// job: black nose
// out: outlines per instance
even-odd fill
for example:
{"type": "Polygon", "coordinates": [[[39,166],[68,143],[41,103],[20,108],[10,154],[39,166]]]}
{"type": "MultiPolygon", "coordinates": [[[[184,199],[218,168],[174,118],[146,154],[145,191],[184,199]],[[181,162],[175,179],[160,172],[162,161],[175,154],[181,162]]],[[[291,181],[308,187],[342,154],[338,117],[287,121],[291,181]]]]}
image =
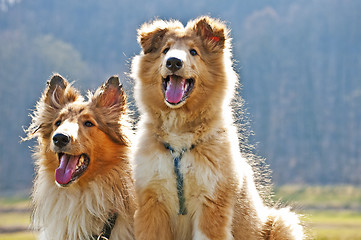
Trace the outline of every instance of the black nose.
{"type": "Polygon", "coordinates": [[[174,57],[172,57],[168,59],[166,63],[166,67],[173,72],[175,72],[180,69],[182,68],[183,64],[182,60],[179,59],[174,57]]]}
{"type": "Polygon", "coordinates": [[[67,134],[58,133],[53,136],[53,142],[56,146],[61,148],[62,147],[66,146],[70,141],[70,136],[66,135],[67,134]]]}

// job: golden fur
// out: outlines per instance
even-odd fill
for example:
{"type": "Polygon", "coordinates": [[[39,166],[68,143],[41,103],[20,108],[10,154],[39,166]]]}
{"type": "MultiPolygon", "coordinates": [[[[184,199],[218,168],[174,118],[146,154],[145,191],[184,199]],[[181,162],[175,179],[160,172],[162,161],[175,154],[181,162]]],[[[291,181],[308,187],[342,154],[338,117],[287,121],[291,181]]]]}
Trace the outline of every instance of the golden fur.
{"type": "Polygon", "coordinates": [[[110,239],[128,240],[134,239],[133,228],[133,217],[135,209],[134,188],[131,166],[128,156],[130,151],[130,133],[127,121],[126,106],[126,98],[117,77],[111,78],[93,94],[89,93],[88,102],[63,78],[56,73],[51,79],[46,89],[38,103],[32,117],[32,123],[27,130],[29,139],[37,136],[38,144],[34,153],[36,168],[36,176],[32,195],[33,203],[32,227],[40,232],[40,239],[54,240],[75,239],[92,239],[92,235],[98,235],[111,214],[119,213],[113,230],[110,239]],[[86,154],[90,159],[88,167],[79,178],[66,184],[56,183],[55,173],[60,161],[58,155],[60,151],[70,155],[86,154]],[[54,144],[54,136],[58,133],[63,133],[68,135],[72,138],[69,144],[61,148],[54,144]]]}
{"type": "Polygon", "coordinates": [[[272,209],[265,206],[255,186],[252,169],[240,153],[236,126],[234,126],[230,104],[238,80],[232,66],[229,31],[221,21],[206,17],[201,17],[190,22],[184,27],[180,22],[156,20],[150,23],[145,23],[138,31],[142,53],[134,58],[132,64],[132,75],[135,80],[135,97],[141,113],[141,118],[138,128],[135,155],[135,178],[138,209],[135,215],[135,235],[138,240],[173,239],[182,240],[195,239],[199,240],[212,239],[226,240],[235,239],[303,239],[303,232],[297,216],[287,209],[272,209]],[[179,206],[172,153],[164,147],[164,143],[169,144],[174,150],[173,154],[178,155],[185,150],[180,161],[180,170],[183,175],[185,203],[188,213],[184,215],[178,215],[179,206]],[[178,65],[171,62],[170,58],[176,58],[181,60],[178,65]]]}

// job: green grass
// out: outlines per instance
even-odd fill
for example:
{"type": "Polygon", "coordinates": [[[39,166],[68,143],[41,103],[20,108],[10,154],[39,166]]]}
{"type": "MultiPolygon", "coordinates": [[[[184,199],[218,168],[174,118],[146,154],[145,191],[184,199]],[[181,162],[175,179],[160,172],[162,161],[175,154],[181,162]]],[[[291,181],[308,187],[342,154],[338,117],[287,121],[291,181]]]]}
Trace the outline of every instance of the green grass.
{"type": "Polygon", "coordinates": [[[36,238],[34,234],[30,232],[20,232],[20,233],[2,234],[0,234],[0,240],[35,240],[36,238]]]}
{"type": "Polygon", "coordinates": [[[306,228],[311,236],[316,239],[351,240],[361,239],[361,213],[350,212],[321,211],[312,211],[308,212],[305,212],[303,219],[306,225],[306,228]]]}
{"type": "Polygon", "coordinates": [[[7,213],[1,213],[0,216],[0,227],[22,226],[29,226],[30,220],[30,212],[11,212],[7,213]]]}
{"type": "Polygon", "coordinates": [[[0,229],[13,229],[15,228],[22,229],[22,231],[14,233],[0,233],[0,240],[34,240],[36,239],[34,234],[26,230],[29,228],[30,220],[30,201],[28,198],[20,197],[9,197],[5,198],[3,196],[0,200],[0,229]]]}
{"type": "Polygon", "coordinates": [[[281,202],[285,202],[291,205],[295,206],[295,210],[304,214],[303,220],[306,226],[306,228],[311,239],[326,240],[324,239],[337,240],[361,240],[361,188],[346,185],[348,186],[283,186],[275,189],[275,200],[277,201],[281,198],[281,202]]]}
{"type": "Polygon", "coordinates": [[[4,227],[19,226],[25,227],[29,226],[30,220],[30,200],[27,198],[10,197],[8,198],[0,198],[0,227],[4,227]]]}
{"type": "Polygon", "coordinates": [[[339,224],[341,223],[345,225],[354,225],[361,226],[361,213],[349,212],[345,211],[345,212],[332,212],[327,211],[329,212],[310,212],[305,215],[306,221],[308,217],[310,222],[311,221],[316,224],[321,224],[326,222],[330,224],[339,224]]]}
{"type": "Polygon", "coordinates": [[[361,187],[357,187],[348,185],[340,186],[296,186],[293,185],[289,186],[285,186],[279,187],[275,189],[276,199],[281,199],[282,201],[289,202],[296,205],[306,209],[338,209],[342,210],[349,209],[356,209],[361,210],[361,187]]]}
{"type": "Polygon", "coordinates": [[[0,209],[10,209],[8,208],[16,209],[22,209],[29,208],[30,206],[30,201],[28,198],[22,197],[0,197],[0,209]]]}
{"type": "MultiPolygon", "coordinates": [[[[283,186],[275,190],[275,200],[281,199],[281,201],[297,206],[296,211],[301,212],[303,216],[302,220],[304,221],[310,239],[325,240],[361,240],[361,188],[350,186],[283,186]]],[[[0,228],[19,226],[25,229],[28,228],[30,219],[30,201],[25,198],[0,198],[0,210],[9,209],[15,209],[15,212],[0,212],[0,228]]],[[[7,234],[0,234],[0,240],[34,240],[36,236],[32,233],[24,231],[22,232],[7,234]]]]}

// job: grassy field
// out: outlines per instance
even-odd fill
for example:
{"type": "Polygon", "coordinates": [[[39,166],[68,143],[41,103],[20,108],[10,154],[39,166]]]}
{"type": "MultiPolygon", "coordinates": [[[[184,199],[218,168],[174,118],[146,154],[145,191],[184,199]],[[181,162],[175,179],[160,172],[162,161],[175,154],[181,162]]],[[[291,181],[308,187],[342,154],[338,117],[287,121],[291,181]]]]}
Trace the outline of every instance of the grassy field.
{"type": "Polygon", "coordinates": [[[279,199],[289,205],[293,206],[296,211],[303,214],[302,220],[304,221],[310,239],[351,240],[361,240],[361,187],[349,186],[284,186],[275,189],[275,199],[279,199]]]}
{"type": "Polygon", "coordinates": [[[36,238],[34,234],[30,232],[19,232],[17,233],[12,233],[4,234],[0,234],[0,240],[36,240],[36,238]]]}
{"type": "Polygon", "coordinates": [[[35,235],[30,231],[28,231],[30,220],[30,202],[27,198],[23,198],[15,197],[11,198],[0,198],[0,240],[36,240],[35,235]]]}
{"type": "Polygon", "coordinates": [[[283,186],[275,189],[276,199],[282,199],[283,202],[289,202],[296,206],[306,209],[325,210],[344,210],[361,211],[361,187],[350,186],[349,185],[345,186],[283,186]]]}
{"type": "Polygon", "coordinates": [[[311,236],[316,239],[343,239],[341,240],[361,239],[361,213],[347,212],[341,212],[326,211],[322,212],[308,212],[305,218],[311,236]]]}
{"type": "MultiPolygon", "coordinates": [[[[310,239],[324,240],[328,239],[333,240],[361,240],[361,188],[350,186],[328,186],[324,187],[316,186],[312,187],[296,186],[284,186],[276,189],[275,199],[281,199],[281,201],[294,206],[297,211],[303,214],[302,220],[304,221],[310,239]]],[[[34,234],[27,230],[29,225],[30,219],[29,200],[21,198],[0,198],[0,240],[32,240],[36,239],[34,234]]]]}

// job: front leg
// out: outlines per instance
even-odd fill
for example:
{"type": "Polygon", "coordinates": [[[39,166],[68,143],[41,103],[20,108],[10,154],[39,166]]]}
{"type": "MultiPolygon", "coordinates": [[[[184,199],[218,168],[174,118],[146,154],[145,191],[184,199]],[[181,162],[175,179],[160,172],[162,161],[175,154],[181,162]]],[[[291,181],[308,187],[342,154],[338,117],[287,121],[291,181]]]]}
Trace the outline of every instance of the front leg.
{"type": "Polygon", "coordinates": [[[159,196],[153,191],[149,190],[145,190],[139,196],[139,207],[135,215],[135,239],[140,240],[168,240],[172,239],[172,236],[170,224],[170,217],[164,203],[158,201],[159,196]]]}
{"type": "Polygon", "coordinates": [[[228,192],[224,191],[218,191],[218,194],[213,199],[209,197],[204,197],[204,201],[199,211],[195,220],[193,236],[194,240],[233,240],[232,231],[233,205],[232,195],[228,192]]]}

